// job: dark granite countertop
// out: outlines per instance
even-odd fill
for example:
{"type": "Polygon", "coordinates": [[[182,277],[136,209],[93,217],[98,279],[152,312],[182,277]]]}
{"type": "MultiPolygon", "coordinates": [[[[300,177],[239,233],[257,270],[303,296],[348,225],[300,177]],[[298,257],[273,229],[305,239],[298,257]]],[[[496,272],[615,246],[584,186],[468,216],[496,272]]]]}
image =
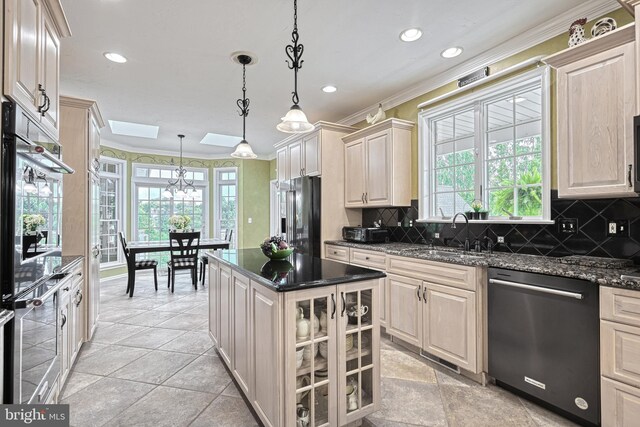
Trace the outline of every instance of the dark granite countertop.
{"type": "Polygon", "coordinates": [[[598,285],[640,290],[640,267],[626,260],[622,260],[603,258],[574,256],[562,258],[558,258],[534,255],[514,254],[501,252],[487,253],[469,253],[469,256],[461,256],[459,251],[444,247],[437,247],[431,252],[427,246],[414,244],[396,243],[366,244],[342,241],[326,241],[325,243],[335,245],[382,252],[392,255],[472,266],[493,267],[551,275],[587,280],[598,285]],[[631,276],[637,276],[638,280],[622,280],[622,275],[631,276]]]}
{"type": "Polygon", "coordinates": [[[235,250],[228,250],[206,251],[207,255],[214,257],[221,262],[239,271],[253,280],[280,292],[293,291],[305,289],[380,278],[385,277],[384,273],[370,269],[353,266],[338,262],[295,253],[284,260],[276,261],[269,260],[260,249],[239,249],[235,250]]]}

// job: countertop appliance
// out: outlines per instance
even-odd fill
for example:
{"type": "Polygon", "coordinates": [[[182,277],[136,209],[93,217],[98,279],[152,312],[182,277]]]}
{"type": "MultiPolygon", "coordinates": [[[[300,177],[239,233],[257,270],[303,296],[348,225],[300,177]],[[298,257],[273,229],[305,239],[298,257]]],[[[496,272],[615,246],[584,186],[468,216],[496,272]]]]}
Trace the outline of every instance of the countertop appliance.
{"type": "Polygon", "coordinates": [[[56,291],[50,291],[60,279],[59,272],[61,263],[62,185],[63,174],[74,173],[73,169],[62,161],[62,146],[54,140],[14,102],[2,102],[2,134],[0,168],[0,205],[2,209],[2,220],[0,224],[0,282],[1,308],[13,311],[15,317],[9,321],[4,331],[4,358],[3,403],[41,403],[46,399],[53,384],[51,373],[56,375],[57,345],[49,341],[46,346],[38,347],[34,341],[36,332],[45,334],[49,340],[56,337],[57,308],[56,291]],[[28,311],[38,319],[29,319],[25,311],[29,305],[28,301],[37,301],[42,304],[38,307],[35,302],[28,311]],[[27,400],[25,396],[31,388],[33,392],[27,400]],[[38,328],[28,332],[29,326],[38,328]],[[29,373],[25,372],[31,361],[29,373]],[[28,385],[22,379],[28,377],[28,385]],[[41,398],[33,398],[39,394],[41,398]]]}
{"type": "Polygon", "coordinates": [[[286,215],[283,222],[285,238],[297,253],[320,257],[321,252],[320,229],[321,183],[319,177],[311,177],[305,176],[281,184],[281,200],[285,201],[285,209],[286,215]]]}
{"type": "Polygon", "coordinates": [[[493,268],[488,269],[488,374],[496,379],[496,384],[529,398],[583,425],[600,425],[599,313],[599,288],[591,282],[560,277],[493,268]]]}
{"type": "Polygon", "coordinates": [[[342,238],[347,241],[363,243],[382,243],[387,241],[389,237],[389,233],[388,229],[375,227],[355,227],[345,226],[342,230],[342,238]]]}

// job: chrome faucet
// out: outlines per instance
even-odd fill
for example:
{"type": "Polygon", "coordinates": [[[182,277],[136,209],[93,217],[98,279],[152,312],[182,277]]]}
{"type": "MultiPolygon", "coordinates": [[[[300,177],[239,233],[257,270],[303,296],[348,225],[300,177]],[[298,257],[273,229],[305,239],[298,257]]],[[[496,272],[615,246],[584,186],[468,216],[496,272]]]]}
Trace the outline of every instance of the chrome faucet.
{"type": "Polygon", "coordinates": [[[452,220],[452,224],[451,227],[452,229],[456,229],[456,218],[460,215],[464,218],[465,222],[466,230],[466,238],[464,244],[464,252],[469,252],[470,250],[469,229],[468,217],[464,213],[460,212],[455,214],[452,220]]]}

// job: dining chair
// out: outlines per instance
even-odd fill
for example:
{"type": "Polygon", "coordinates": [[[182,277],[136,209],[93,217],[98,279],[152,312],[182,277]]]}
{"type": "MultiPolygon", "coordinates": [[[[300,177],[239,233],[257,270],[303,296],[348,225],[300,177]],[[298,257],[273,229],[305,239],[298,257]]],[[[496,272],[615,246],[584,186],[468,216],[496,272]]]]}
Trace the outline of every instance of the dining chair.
{"type": "MultiPolygon", "coordinates": [[[[155,260],[140,260],[135,262],[134,269],[135,271],[153,269],[154,275],[154,282],[155,290],[158,290],[157,272],[157,268],[158,262],[155,260]]],[[[131,298],[133,295],[132,291],[130,294],[131,282],[133,278],[133,272],[129,270],[129,257],[130,255],[128,247],[127,242],[122,232],[118,232],[119,238],[121,243],[127,266],[128,270],[128,275],[127,288],[126,293],[129,293],[131,298]]]]}
{"type": "MultiPolygon", "coordinates": [[[[206,269],[208,265],[208,256],[203,254],[200,258],[200,268],[199,279],[201,282],[201,284],[204,288],[206,276],[206,269]]],[[[233,233],[233,229],[229,230],[225,230],[224,240],[230,243],[232,240],[233,233]]]]}
{"type": "Polygon", "coordinates": [[[170,249],[171,259],[168,263],[168,287],[171,287],[171,292],[174,293],[175,281],[175,271],[189,269],[190,271],[193,286],[197,289],[197,282],[196,278],[197,274],[198,258],[200,235],[202,233],[198,232],[169,232],[170,244],[170,249]]]}

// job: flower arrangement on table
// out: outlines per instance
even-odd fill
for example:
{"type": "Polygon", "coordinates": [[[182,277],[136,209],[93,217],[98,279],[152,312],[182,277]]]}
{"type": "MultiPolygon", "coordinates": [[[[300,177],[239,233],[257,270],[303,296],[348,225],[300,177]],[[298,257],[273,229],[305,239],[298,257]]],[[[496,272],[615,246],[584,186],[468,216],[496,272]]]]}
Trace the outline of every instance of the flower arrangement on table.
{"type": "Polygon", "coordinates": [[[189,216],[185,215],[174,215],[170,217],[169,222],[170,225],[173,226],[176,231],[183,231],[187,229],[191,222],[191,218],[189,216]]]}
{"type": "Polygon", "coordinates": [[[23,232],[26,234],[35,234],[41,226],[45,225],[46,221],[43,215],[39,214],[22,214],[23,232]]]}
{"type": "Polygon", "coordinates": [[[290,255],[294,250],[294,248],[290,247],[286,241],[280,237],[276,236],[274,236],[265,239],[260,246],[261,249],[265,256],[269,257],[271,259],[283,259],[290,255]]]}

